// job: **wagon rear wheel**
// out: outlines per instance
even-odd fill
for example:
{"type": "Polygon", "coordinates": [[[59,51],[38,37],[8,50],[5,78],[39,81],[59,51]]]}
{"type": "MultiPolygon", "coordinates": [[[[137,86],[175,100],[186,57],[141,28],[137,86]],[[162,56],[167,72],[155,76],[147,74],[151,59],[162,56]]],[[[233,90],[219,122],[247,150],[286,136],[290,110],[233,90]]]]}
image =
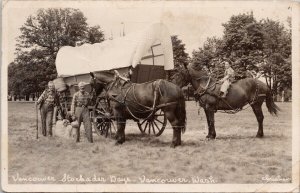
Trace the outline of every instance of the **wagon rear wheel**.
{"type": "Polygon", "coordinates": [[[94,129],[99,136],[104,135],[102,136],[108,137],[108,135],[112,136],[112,134],[116,132],[116,128],[114,124],[114,118],[111,112],[111,111],[110,107],[106,98],[102,97],[100,98],[98,98],[95,105],[93,109],[93,123],[94,129]]]}
{"type": "Polygon", "coordinates": [[[137,122],[138,126],[140,130],[143,134],[148,134],[150,135],[151,133],[158,137],[159,136],[162,134],[165,128],[167,123],[167,119],[164,113],[160,108],[158,111],[156,111],[154,115],[148,119],[145,119],[140,122],[137,122]]]}

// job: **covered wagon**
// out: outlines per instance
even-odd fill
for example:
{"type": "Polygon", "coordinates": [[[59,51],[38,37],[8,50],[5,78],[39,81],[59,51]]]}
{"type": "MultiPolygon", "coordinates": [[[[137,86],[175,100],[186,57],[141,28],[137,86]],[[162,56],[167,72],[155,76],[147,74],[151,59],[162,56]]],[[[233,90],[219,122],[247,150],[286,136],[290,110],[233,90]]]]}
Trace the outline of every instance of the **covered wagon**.
{"type": "MultiPolygon", "coordinates": [[[[121,74],[126,75],[130,73],[130,78],[133,83],[141,83],[158,79],[165,79],[168,75],[168,71],[174,68],[172,44],[169,32],[165,25],[161,23],[157,23],[150,26],[146,29],[111,40],[107,40],[100,43],[92,44],[85,44],[76,47],[66,46],[61,48],[58,53],[56,59],[56,66],[58,77],[54,82],[57,89],[62,94],[62,104],[66,112],[70,110],[70,106],[73,94],[78,90],[77,84],[81,81],[89,83],[90,79],[90,72],[109,71],[117,70],[121,74]]],[[[99,95],[93,106],[89,107],[91,111],[91,118],[94,122],[96,131],[102,133],[110,128],[113,117],[108,110],[105,97],[99,95]]],[[[87,84],[85,89],[89,92],[93,91],[91,86],[87,84]]],[[[164,128],[166,124],[166,119],[163,117],[161,121],[164,128]]]]}

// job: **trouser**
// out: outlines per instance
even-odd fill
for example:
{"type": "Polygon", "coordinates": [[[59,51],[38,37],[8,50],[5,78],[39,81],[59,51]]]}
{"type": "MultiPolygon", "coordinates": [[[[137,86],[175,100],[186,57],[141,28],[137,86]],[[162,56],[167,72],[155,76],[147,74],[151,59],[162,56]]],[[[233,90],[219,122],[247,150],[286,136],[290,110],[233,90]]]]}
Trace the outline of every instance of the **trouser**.
{"type": "Polygon", "coordinates": [[[92,128],[91,119],[90,121],[89,111],[87,107],[76,107],[75,111],[75,115],[78,122],[79,126],[77,129],[77,137],[76,141],[79,142],[80,140],[80,130],[81,122],[83,122],[85,130],[85,133],[87,138],[89,142],[93,143],[92,128]]]}
{"type": "Polygon", "coordinates": [[[225,94],[227,94],[227,91],[230,86],[231,82],[229,80],[225,80],[221,86],[220,91],[224,93],[225,94]]]}
{"type": "Polygon", "coordinates": [[[52,136],[52,132],[53,118],[53,113],[54,109],[53,105],[49,105],[45,103],[41,106],[41,114],[42,130],[42,135],[45,136],[47,135],[47,131],[50,136],[52,136]]]}

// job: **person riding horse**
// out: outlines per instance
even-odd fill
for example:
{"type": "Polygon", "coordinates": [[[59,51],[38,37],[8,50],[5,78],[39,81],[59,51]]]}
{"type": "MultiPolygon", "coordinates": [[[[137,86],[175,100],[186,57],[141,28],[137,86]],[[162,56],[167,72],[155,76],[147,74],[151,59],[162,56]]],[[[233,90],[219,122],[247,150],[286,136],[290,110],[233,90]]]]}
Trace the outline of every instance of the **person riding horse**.
{"type": "Polygon", "coordinates": [[[234,80],[235,76],[235,72],[234,71],[231,67],[229,63],[230,62],[225,61],[224,63],[225,67],[225,71],[224,78],[223,78],[219,81],[223,84],[222,85],[220,89],[220,97],[225,98],[228,92],[228,90],[231,84],[234,80]]]}
{"type": "MultiPolygon", "coordinates": [[[[212,139],[216,139],[215,122],[215,114],[218,110],[230,113],[236,113],[243,109],[248,103],[251,107],[256,117],[258,124],[258,129],[256,137],[264,137],[263,124],[264,117],[262,109],[262,105],[265,101],[268,110],[271,115],[277,115],[280,109],[274,102],[270,88],[263,82],[257,79],[249,78],[241,79],[231,86],[229,93],[226,98],[226,100],[219,100],[214,91],[219,91],[222,85],[218,84],[216,78],[212,77],[202,68],[200,68],[194,64],[190,64],[185,69],[179,70],[172,76],[172,82],[182,88],[190,83],[196,91],[195,94],[200,106],[203,107],[207,120],[208,131],[207,138],[212,139]]],[[[229,63],[226,63],[226,75],[224,79],[228,79],[233,80],[234,71],[230,69],[229,63]]]]}

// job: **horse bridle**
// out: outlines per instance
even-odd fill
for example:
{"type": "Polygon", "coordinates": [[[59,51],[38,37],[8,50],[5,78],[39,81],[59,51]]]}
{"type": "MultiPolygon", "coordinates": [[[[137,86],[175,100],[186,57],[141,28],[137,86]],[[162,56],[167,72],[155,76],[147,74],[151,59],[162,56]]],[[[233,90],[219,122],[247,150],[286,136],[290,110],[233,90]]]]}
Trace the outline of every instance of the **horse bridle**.
{"type": "MultiPolygon", "coordinates": [[[[195,90],[195,94],[199,95],[200,97],[206,93],[208,92],[206,91],[214,87],[215,87],[216,83],[215,83],[210,86],[209,86],[211,82],[211,77],[210,75],[208,76],[203,76],[196,79],[196,80],[200,80],[200,79],[208,77],[208,80],[205,87],[203,87],[199,82],[199,85],[196,91],[195,90]]],[[[192,82],[192,77],[190,73],[189,72],[188,68],[186,68],[188,74],[189,80],[188,80],[191,84],[192,82]]]]}
{"type": "MultiPolygon", "coordinates": [[[[96,83],[97,83],[105,85],[103,86],[106,92],[107,90],[108,92],[107,85],[111,84],[109,83],[108,83],[101,81],[98,79],[94,77],[92,77],[93,81],[93,84],[96,85],[96,83]]],[[[96,86],[92,87],[92,91],[95,91],[96,93],[95,87],[96,86]]]]}

